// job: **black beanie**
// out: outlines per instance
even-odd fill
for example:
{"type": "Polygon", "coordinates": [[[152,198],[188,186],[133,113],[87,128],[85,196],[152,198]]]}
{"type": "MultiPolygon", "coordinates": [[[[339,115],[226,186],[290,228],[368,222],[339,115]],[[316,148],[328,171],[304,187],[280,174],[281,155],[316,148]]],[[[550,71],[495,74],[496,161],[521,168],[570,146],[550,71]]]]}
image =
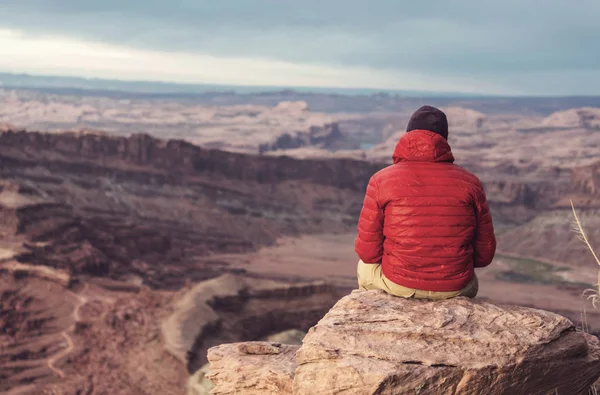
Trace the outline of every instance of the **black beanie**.
{"type": "Polygon", "coordinates": [[[440,110],[434,107],[425,105],[421,107],[415,112],[414,112],[409,121],[406,132],[409,132],[413,130],[427,130],[435,133],[447,140],[448,136],[448,124],[446,115],[440,110]]]}

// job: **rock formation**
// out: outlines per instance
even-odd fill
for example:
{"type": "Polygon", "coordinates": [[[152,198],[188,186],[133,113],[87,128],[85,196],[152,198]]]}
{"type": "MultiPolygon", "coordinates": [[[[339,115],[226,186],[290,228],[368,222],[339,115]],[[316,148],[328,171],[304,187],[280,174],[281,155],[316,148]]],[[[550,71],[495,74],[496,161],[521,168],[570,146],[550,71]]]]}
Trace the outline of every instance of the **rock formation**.
{"type": "MultiPolygon", "coordinates": [[[[209,353],[210,369],[206,377],[214,383],[212,394],[275,395],[294,394],[294,376],[297,366],[295,359],[299,346],[265,342],[247,342],[222,345],[211,349],[209,353]]],[[[325,392],[319,392],[317,388],[312,394],[321,394],[334,393],[332,388],[327,388],[325,392]]]]}
{"type": "Polygon", "coordinates": [[[600,190],[599,186],[600,182],[600,161],[591,165],[579,167],[573,170],[573,182],[576,191],[583,195],[587,195],[588,198],[598,196],[600,190]]]}
{"type": "Polygon", "coordinates": [[[543,126],[551,128],[562,128],[566,129],[581,128],[585,128],[595,130],[600,130],[600,109],[592,107],[585,107],[583,108],[571,109],[554,113],[544,119],[542,123],[543,126]]]}
{"type": "Polygon", "coordinates": [[[286,113],[292,113],[297,114],[297,113],[301,114],[307,112],[309,108],[308,104],[304,101],[280,101],[274,108],[275,111],[286,113]]]}
{"type": "Polygon", "coordinates": [[[358,394],[403,394],[407,393],[430,394],[584,394],[600,376],[600,343],[597,338],[574,330],[573,324],[564,317],[544,311],[514,306],[501,306],[486,302],[461,298],[444,301],[421,301],[396,298],[379,291],[355,291],[342,299],[309,331],[300,348],[273,343],[241,343],[218,346],[209,350],[208,357],[211,366],[208,377],[216,385],[212,394],[358,394]]]}
{"type": "Polygon", "coordinates": [[[226,274],[179,292],[157,290],[102,278],[86,278],[79,275],[73,282],[55,269],[41,265],[7,264],[12,262],[0,262],[0,393],[55,394],[99,393],[104,394],[183,394],[188,381],[193,389],[202,389],[204,371],[195,369],[206,362],[207,347],[225,342],[266,339],[297,343],[308,328],[315,324],[338,299],[331,286],[323,283],[287,283],[256,278],[245,274],[226,274]]]}
{"type": "Polygon", "coordinates": [[[211,254],[247,252],[274,243],[277,237],[302,233],[324,233],[352,230],[361,205],[365,186],[370,176],[380,166],[352,160],[299,160],[290,158],[262,157],[203,149],[183,141],[155,139],[146,135],[135,135],[127,138],[93,134],[71,133],[53,134],[10,130],[0,134],[0,231],[4,235],[0,242],[0,248],[12,251],[20,262],[53,267],[70,273],[109,277],[116,279],[134,276],[153,286],[173,289],[181,286],[183,279],[199,281],[219,275],[226,263],[203,264],[198,258],[211,254]]]}
{"type": "Polygon", "coordinates": [[[337,301],[338,297],[333,287],[323,282],[290,284],[264,279],[252,278],[247,275],[229,273],[214,279],[200,283],[181,297],[175,305],[175,311],[165,322],[162,327],[167,349],[175,356],[187,365],[190,372],[196,372],[206,361],[206,352],[212,345],[243,340],[259,339],[291,329],[306,331],[337,301]]]}
{"type": "Polygon", "coordinates": [[[308,131],[300,131],[293,133],[285,133],[277,138],[272,144],[262,144],[259,148],[259,153],[265,153],[271,151],[281,151],[285,153],[286,150],[294,150],[300,148],[309,147],[326,150],[357,149],[357,146],[347,142],[345,136],[341,131],[338,123],[330,123],[321,127],[315,126],[310,127],[308,131]]]}
{"type": "MultiPolygon", "coordinates": [[[[276,358],[279,365],[277,371],[272,371],[277,375],[283,370],[283,376],[275,376],[272,381],[276,386],[280,381],[286,384],[291,384],[295,367],[294,358],[291,354],[296,352],[302,342],[305,333],[296,329],[292,329],[269,336],[262,342],[248,342],[246,348],[242,347],[239,351],[245,353],[256,353],[259,357],[254,361],[261,364],[262,358],[259,356],[268,353],[281,354],[276,358]],[[276,343],[279,345],[273,345],[268,343],[276,343]]],[[[188,391],[187,395],[209,395],[214,386],[206,376],[210,368],[210,364],[207,363],[189,378],[188,383],[188,391]]],[[[255,374],[258,380],[263,380],[263,376],[265,375],[264,368],[271,369],[271,365],[258,365],[251,368],[256,370],[255,374]]],[[[245,369],[249,367],[253,362],[248,359],[244,359],[245,369]]],[[[227,363],[230,359],[224,357],[223,362],[227,363]]],[[[234,388],[238,383],[228,383],[234,388]]],[[[291,386],[285,390],[291,391],[291,386]]]]}
{"type": "Polygon", "coordinates": [[[446,107],[442,109],[447,116],[449,123],[449,127],[453,133],[470,134],[485,132],[487,119],[486,114],[468,108],[460,107],[446,107]]]}

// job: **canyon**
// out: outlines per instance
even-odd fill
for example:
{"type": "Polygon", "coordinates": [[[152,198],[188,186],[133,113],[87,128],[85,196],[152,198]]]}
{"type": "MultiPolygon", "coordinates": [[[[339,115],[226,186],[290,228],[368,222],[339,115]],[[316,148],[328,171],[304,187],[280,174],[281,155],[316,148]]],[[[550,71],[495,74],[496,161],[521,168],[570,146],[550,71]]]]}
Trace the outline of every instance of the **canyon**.
{"type": "MultiPolygon", "coordinates": [[[[242,98],[217,95],[200,103],[191,100],[89,97],[3,90],[0,143],[0,391],[11,393],[125,393],[130,394],[185,393],[187,379],[205,363],[207,348],[222,343],[256,340],[289,329],[309,330],[340,298],[355,287],[356,258],[351,245],[369,176],[390,163],[391,152],[417,99],[361,98],[365,111],[357,111],[358,99],[312,96],[287,95],[283,103],[266,94],[242,98]]],[[[487,108],[475,99],[443,99],[451,126],[450,141],[459,164],[475,172],[484,182],[497,230],[499,252],[492,266],[480,272],[481,300],[540,308],[562,314],[582,330],[600,331],[600,314],[580,294],[597,282],[598,268],[590,252],[571,229],[573,200],[592,246],[600,246],[598,181],[600,162],[598,151],[600,116],[599,108],[551,104],[541,99],[525,109],[519,102],[487,108]]]]}

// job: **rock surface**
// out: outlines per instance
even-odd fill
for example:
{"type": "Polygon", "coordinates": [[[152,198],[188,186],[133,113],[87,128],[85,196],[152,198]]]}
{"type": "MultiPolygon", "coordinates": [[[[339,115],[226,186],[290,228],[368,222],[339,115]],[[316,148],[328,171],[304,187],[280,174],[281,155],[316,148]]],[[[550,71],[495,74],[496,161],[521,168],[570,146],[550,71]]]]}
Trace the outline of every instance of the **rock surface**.
{"type": "MultiPolygon", "coordinates": [[[[206,377],[215,385],[211,393],[213,395],[239,394],[252,395],[291,394],[293,390],[294,371],[297,367],[294,358],[299,346],[283,345],[278,343],[260,342],[248,342],[244,343],[227,344],[212,348],[209,352],[210,370],[206,377]]],[[[316,395],[321,392],[311,392],[316,395]]]]}
{"type": "Polygon", "coordinates": [[[600,343],[597,338],[575,331],[572,323],[566,318],[546,311],[514,306],[501,306],[477,300],[473,301],[461,298],[447,301],[419,301],[396,298],[378,291],[355,291],[339,301],[308,333],[296,354],[278,344],[260,343],[225,345],[209,350],[208,356],[211,366],[209,375],[215,385],[214,394],[226,394],[262,388],[264,394],[408,394],[584,394],[600,375],[600,343]],[[289,369],[290,363],[296,366],[291,391],[289,369]]]}
{"type": "MultiPolygon", "coordinates": [[[[230,361],[234,364],[237,363],[250,363],[258,358],[251,356],[261,355],[272,355],[274,349],[281,355],[278,365],[276,366],[277,370],[271,370],[279,378],[274,381],[284,381],[283,388],[292,389],[293,371],[295,368],[294,356],[296,351],[302,343],[302,340],[306,333],[297,329],[291,329],[279,333],[268,336],[264,339],[264,342],[240,343],[245,345],[252,344],[252,347],[241,347],[237,344],[227,344],[222,346],[220,352],[213,354],[213,358],[225,357],[220,362],[226,367],[230,361]],[[229,358],[233,356],[240,357],[250,356],[250,361],[244,359],[240,361],[236,360],[232,361],[229,358]],[[269,343],[275,343],[278,345],[273,345],[269,343]],[[279,346],[283,343],[286,346],[279,346]]],[[[207,374],[211,365],[207,363],[189,378],[188,383],[187,395],[209,395],[214,387],[214,384],[208,379],[207,374]]],[[[227,375],[217,379],[228,380],[227,375]]],[[[264,374],[259,368],[257,372],[264,374]]],[[[266,365],[271,369],[271,365],[266,365]]],[[[225,390],[222,386],[220,390],[225,390]]]]}

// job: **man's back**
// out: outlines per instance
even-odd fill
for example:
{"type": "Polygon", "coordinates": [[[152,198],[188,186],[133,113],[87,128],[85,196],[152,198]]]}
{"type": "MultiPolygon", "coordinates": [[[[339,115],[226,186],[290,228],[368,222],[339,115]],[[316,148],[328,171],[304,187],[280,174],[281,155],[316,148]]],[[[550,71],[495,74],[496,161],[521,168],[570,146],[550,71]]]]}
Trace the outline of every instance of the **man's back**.
{"type": "Polygon", "coordinates": [[[487,266],[493,258],[496,244],[491,217],[483,188],[478,178],[464,169],[453,164],[454,158],[445,138],[434,132],[417,129],[405,134],[400,140],[394,153],[394,164],[380,171],[371,178],[360,219],[355,247],[358,255],[366,263],[381,263],[384,276],[395,284],[414,289],[443,292],[460,290],[473,280],[475,267],[487,266]]]}

